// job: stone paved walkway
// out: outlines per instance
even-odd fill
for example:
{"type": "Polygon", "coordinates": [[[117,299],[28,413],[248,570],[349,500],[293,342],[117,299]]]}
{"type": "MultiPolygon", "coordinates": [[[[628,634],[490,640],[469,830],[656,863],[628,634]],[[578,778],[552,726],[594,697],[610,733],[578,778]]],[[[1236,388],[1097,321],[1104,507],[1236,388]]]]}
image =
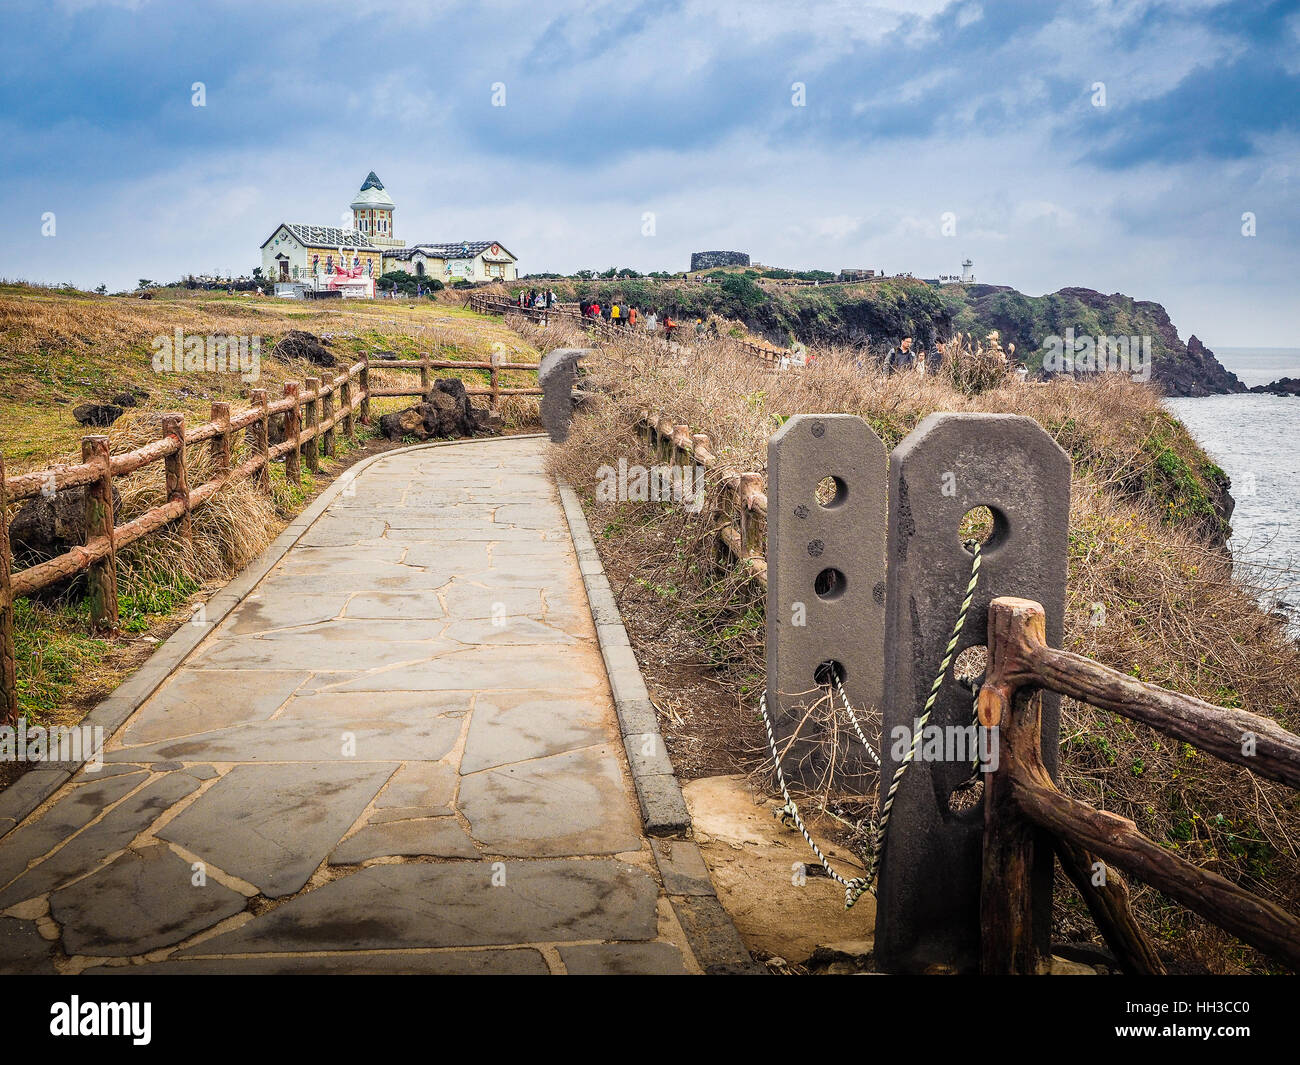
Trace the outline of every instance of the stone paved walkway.
{"type": "Polygon", "coordinates": [[[83,770],[0,844],[0,970],[27,972],[519,972],[698,971],[643,835],[604,668],[563,511],[542,463],[542,440],[467,443],[398,453],[371,464],[113,739],[100,772],[83,770]]]}

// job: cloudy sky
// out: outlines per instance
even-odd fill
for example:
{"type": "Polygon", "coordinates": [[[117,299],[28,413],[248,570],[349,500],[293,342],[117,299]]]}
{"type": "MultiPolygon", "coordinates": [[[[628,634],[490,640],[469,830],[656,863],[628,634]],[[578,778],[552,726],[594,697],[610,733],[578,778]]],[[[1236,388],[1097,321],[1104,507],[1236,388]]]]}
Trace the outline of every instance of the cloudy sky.
{"type": "Polygon", "coordinates": [[[1294,1],[1007,0],[666,0],[472,0],[258,0],[254,3],[178,0],[6,0],[0,15],[0,277],[119,287],[193,272],[250,272],[261,244],[280,221],[336,224],[368,171],[375,169],[397,203],[396,235],[409,241],[498,240],[517,254],[522,271],[591,268],[684,269],[693,249],[742,249],[764,264],[806,268],[872,267],[924,276],[958,272],[968,256],[978,278],[1038,294],[1073,284],[1165,303],[1184,338],[1194,332],[1212,345],[1300,346],[1300,204],[1300,6],[1294,1]]]}

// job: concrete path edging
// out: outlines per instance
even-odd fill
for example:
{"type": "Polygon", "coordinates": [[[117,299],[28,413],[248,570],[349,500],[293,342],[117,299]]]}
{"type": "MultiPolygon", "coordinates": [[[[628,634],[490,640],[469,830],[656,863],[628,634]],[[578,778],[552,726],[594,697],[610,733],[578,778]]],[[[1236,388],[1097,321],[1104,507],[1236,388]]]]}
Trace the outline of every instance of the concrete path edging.
{"type": "MultiPolygon", "coordinates": [[[[269,546],[205,603],[202,622],[182,624],[147,660],[81,720],[80,726],[103,727],[106,743],[230,613],[302,537],[327,508],[362,471],[375,462],[399,454],[428,448],[546,437],[541,433],[431,441],[380,452],[342,471],[303,511],[296,515],[269,546]]],[[[0,794],[0,840],[40,806],[85,765],[88,758],[75,764],[29,770],[0,794]]]]}
{"type": "Polygon", "coordinates": [[[765,971],[753,961],[731,919],[720,903],[699,846],[690,839],[692,828],[690,815],[659,729],[656,714],[576,492],[564,479],[556,480],[586,591],[646,832],[667,894],[692,950],[706,974],[760,974],[765,971]]]}

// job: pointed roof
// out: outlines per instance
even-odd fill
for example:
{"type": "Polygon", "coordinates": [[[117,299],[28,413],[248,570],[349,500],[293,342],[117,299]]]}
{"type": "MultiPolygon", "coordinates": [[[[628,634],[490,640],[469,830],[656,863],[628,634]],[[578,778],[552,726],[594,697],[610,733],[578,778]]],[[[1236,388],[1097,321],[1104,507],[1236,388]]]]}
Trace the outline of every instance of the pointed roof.
{"type": "Polygon", "coordinates": [[[395,204],[373,170],[371,171],[350,205],[352,209],[378,209],[395,210],[395,204]]]}

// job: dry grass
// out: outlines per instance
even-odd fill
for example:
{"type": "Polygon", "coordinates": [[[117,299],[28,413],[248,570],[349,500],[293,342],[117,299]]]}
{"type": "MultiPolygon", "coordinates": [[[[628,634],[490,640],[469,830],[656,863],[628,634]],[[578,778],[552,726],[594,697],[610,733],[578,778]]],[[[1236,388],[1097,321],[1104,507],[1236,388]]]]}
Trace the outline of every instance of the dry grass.
{"type": "MultiPolygon", "coordinates": [[[[788,415],[807,412],[859,413],[891,448],[924,417],[936,410],[1010,412],[1034,417],[1074,459],[1066,647],[1155,683],[1275,718],[1292,730],[1300,729],[1300,650],[1277,619],[1257,607],[1256,591],[1234,580],[1218,512],[1223,477],[1148,389],[1121,377],[1031,386],[998,372],[989,346],[974,348],[975,361],[934,374],[880,375],[858,351],[825,352],[806,370],[772,374],[723,340],[659,358],[621,350],[591,360],[590,377],[604,401],[576,421],[571,439],[555,459],[558,471],[590,498],[597,467],[625,455],[629,462],[649,462],[630,426],[640,410],[662,411],[700,431],[708,431],[728,466],[764,472],[767,439],[788,415]]],[[[1300,802],[1294,794],[1127,721],[1067,702],[1062,725],[1062,787],[1071,794],[1134,819],[1145,833],[1188,859],[1272,898],[1293,912],[1300,909],[1300,802]]],[[[712,663],[715,676],[738,698],[735,710],[722,702],[694,728],[737,736],[732,769],[749,769],[760,755],[753,700],[763,678],[761,605],[742,595],[734,572],[717,573],[707,520],[717,498],[711,498],[698,517],[677,506],[624,504],[592,506],[603,551],[619,557],[631,584],[663,587],[657,610],[682,616],[693,638],[682,654],[712,663]]],[[[1153,893],[1138,887],[1136,908],[1176,965],[1226,971],[1269,968],[1268,961],[1153,893]]],[[[1064,883],[1057,932],[1077,939],[1094,935],[1081,903],[1064,883]]],[[[581,332],[564,325],[542,331],[520,326],[539,346],[582,343],[581,332]]]]}

